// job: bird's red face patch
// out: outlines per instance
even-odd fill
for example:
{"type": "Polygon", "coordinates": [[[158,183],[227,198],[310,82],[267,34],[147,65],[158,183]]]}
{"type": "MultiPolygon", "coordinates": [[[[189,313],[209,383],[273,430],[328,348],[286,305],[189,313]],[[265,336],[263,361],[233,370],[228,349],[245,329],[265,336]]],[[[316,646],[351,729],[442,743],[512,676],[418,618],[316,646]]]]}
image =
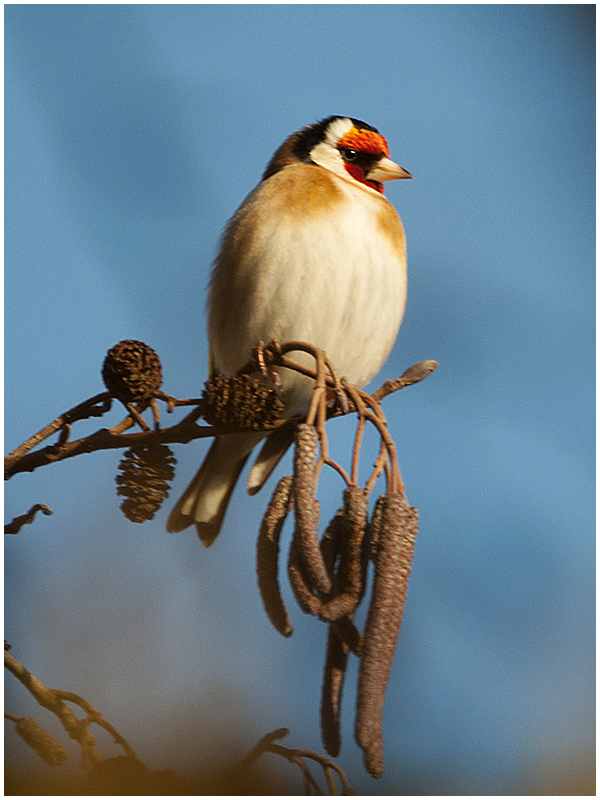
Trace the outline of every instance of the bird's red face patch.
{"type": "Polygon", "coordinates": [[[357,181],[369,186],[382,194],[384,193],[384,187],[382,183],[372,180],[368,180],[362,167],[358,165],[349,163],[345,163],[344,165],[347,172],[357,181]]]}
{"type": "MultiPolygon", "coordinates": [[[[353,126],[337,143],[338,149],[351,148],[359,152],[389,157],[389,151],[387,143],[384,137],[377,132],[365,129],[358,129],[353,126]]],[[[366,179],[365,170],[358,164],[345,162],[344,165],[347,172],[356,180],[364,184],[369,186],[382,194],[384,193],[384,187],[382,183],[366,179]]]]}
{"type": "Polygon", "coordinates": [[[374,131],[353,127],[338,141],[338,148],[343,147],[348,147],[365,152],[377,154],[382,153],[389,158],[389,151],[387,143],[384,137],[380,134],[374,131]]]}

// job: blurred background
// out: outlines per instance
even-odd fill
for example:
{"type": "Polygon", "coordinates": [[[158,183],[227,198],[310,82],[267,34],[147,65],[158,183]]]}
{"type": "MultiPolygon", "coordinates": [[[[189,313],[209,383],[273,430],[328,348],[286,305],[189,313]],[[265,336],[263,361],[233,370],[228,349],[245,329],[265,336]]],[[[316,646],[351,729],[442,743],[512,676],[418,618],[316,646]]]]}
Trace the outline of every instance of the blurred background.
{"type": "MultiPolygon", "coordinates": [[[[156,349],[163,363],[165,390],[179,397],[198,397],[206,377],[205,302],[207,280],[220,233],[283,139],[298,128],[334,113],[360,118],[377,127],[388,140],[392,157],[416,177],[386,189],[406,227],[409,258],[409,304],[396,346],[373,388],[419,359],[436,358],[441,366],[429,380],[390,397],[385,404],[410,502],[420,509],[421,525],[405,617],[389,687],[385,715],[386,770],[380,782],[368,777],[353,738],[356,666],[350,669],[345,686],[341,765],[359,794],[592,794],[594,767],[594,145],[595,5],[186,5],[10,5],[5,8],[5,398],[7,452],[71,406],[104,389],[99,374],[106,351],[121,338],[141,339],[156,349]]],[[[154,520],[138,526],[122,516],[114,482],[120,451],[78,457],[10,480],[4,501],[7,521],[41,501],[54,511],[5,541],[6,636],[14,655],[45,683],[80,694],[101,711],[152,769],[173,769],[189,777],[228,754],[233,761],[275,727],[290,727],[287,745],[323,751],[317,722],[326,627],[302,614],[285,591],[296,632],[286,641],[274,631],[263,612],[255,580],[255,535],[275,479],[254,499],[239,484],[219,540],[206,551],[191,530],[172,536],[164,531],[168,511],[199,465],[206,442],[172,447],[179,462],[171,496],[154,520]]],[[[6,677],[7,710],[60,730],[11,676],[6,677]]],[[[18,772],[37,761],[7,725],[7,763],[18,772]]],[[[329,429],[339,459],[347,462],[354,421],[339,420],[329,429]]],[[[334,475],[324,483],[323,518],[333,516],[343,486],[334,475]]],[[[300,792],[302,783],[291,767],[269,755],[264,765],[300,792]]],[[[120,420],[116,409],[108,417],[74,427],[76,437],[120,420]]]]}

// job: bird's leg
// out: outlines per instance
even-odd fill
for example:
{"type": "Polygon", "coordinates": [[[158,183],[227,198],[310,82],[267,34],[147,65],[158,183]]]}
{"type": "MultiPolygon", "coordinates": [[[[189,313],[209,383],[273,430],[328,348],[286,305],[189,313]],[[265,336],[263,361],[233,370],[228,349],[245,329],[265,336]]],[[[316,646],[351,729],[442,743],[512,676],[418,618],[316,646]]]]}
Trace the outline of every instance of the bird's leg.
{"type": "Polygon", "coordinates": [[[348,395],[344,387],[344,379],[339,378],[333,366],[325,354],[324,353],[324,358],[326,366],[334,382],[333,392],[336,400],[343,414],[346,414],[350,412],[350,404],[348,400],[348,395]]]}
{"type": "Polygon", "coordinates": [[[281,354],[281,349],[279,345],[275,340],[271,340],[266,346],[263,341],[259,341],[255,349],[253,355],[262,375],[272,382],[276,387],[280,387],[280,378],[273,366],[273,361],[277,356],[281,354]]]}

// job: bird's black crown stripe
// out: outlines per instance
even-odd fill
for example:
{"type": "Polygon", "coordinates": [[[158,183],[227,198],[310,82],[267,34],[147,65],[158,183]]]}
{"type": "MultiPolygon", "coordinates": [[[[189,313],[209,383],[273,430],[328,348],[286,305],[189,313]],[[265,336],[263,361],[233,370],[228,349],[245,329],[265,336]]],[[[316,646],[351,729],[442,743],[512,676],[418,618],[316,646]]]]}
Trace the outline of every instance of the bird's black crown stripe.
{"type": "MultiPolygon", "coordinates": [[[[335,115],[329,117],[306,127],[301,133],[294,145],[294,155],[300,160],[305,162],[310,160],[310,153],[315,146],[324,139],[326,130],[334,120],[347,118],[335,115]]],[[[374,127],[363,121],[352,118],[348,118],[356,128],[369,130],[378,133],[380,132],[374,127]]]]}

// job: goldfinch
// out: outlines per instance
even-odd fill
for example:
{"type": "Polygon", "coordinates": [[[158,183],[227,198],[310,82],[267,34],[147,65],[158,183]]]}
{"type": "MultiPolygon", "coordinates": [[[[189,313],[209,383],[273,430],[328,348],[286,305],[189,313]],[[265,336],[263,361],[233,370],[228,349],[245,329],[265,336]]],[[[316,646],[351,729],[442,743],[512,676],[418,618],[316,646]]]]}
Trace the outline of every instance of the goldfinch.
{"type": "MultiPolygon", "coordinates": [[[[355,118],[332,116],[292,134],[273,155],[257,187],[247,197],[227,225],[211,277],[208,301],[208,335],[213,373],[232,374],[246,364],[258,342],[303,340],[324,350],[338,375],[358,387],[365,386],[383,365],[395,341],[403,317],[406,298],[406,246],[401,219],[383,194],[385,181],[413,177],[389,158],[388,145],[377,129],[355,118]]],[[[231,493],[249,455],[266,434],[247,432],[216,436],[198,472],[169,516],[166,530],[176,533],[195,523],[201,541],[208,547],[219,533],[231,493]]],[[[250,495],[260,490],[292,440],[288,431],[269,434],[249,475],[247,487],[250,495]]],[[[314,382],[284,368],[279,373],[286,418],[307,412],[314,382]]],[[[314,367],[311,357],[294,351],[290,357],[314,367]]]]}

